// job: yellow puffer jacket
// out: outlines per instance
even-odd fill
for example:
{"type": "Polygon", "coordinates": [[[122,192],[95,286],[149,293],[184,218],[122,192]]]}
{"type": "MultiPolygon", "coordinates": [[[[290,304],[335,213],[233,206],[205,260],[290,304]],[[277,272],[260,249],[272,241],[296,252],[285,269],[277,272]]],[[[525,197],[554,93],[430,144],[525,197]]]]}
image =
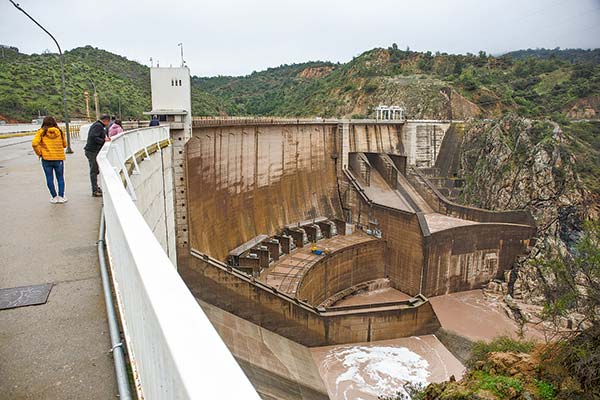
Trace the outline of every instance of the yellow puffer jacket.
{"type": "Polygon", "coordinates": [[[32,141],[32,146],[36,154],[46,160],[65,160],[65,156],[64,149],[67,145],[65,134],[59,129],[51,126],[44,135],[44,129],[39,129],[34,137],[32,141]]]}

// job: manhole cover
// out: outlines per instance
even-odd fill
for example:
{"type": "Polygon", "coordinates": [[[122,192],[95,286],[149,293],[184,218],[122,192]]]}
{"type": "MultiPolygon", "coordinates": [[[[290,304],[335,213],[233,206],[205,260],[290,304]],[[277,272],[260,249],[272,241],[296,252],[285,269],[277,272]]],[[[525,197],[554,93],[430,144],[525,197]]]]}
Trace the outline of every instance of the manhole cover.
{"type": "Polygon", "coordinates": [[[44,304],[47,300],[53,284],[49,283],[45,284],[12,288],[0,289],[0,310],[4,309],[8,309],[26,306],[44,304]]]}

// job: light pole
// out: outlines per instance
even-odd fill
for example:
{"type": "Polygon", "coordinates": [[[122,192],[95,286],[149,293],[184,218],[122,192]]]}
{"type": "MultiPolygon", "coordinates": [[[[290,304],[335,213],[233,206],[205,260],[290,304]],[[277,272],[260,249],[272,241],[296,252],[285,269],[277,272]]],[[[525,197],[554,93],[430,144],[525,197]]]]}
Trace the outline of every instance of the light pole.
{"type": "Polygon", "coordinates": [[[59,44],[52,34],[48,31],[24,10],[20,6],[19,4],[14,2],[13,0],[9,0],[17,9],[23,13],[30,19],[39,27],[46,33],[50,36],[57,46],[59,51],[59,58],[61,69],[62,90],[63,94],[63,106],[65,125],[66,132],[67,138],[67,144],[66,153],[73,154],[70,143],[69,118],[68,120],[67,106],[66,89],[64,69],[64,56],[62,52],[61,48],[59,44]]]}
{"type": "Polygon", "coordinates": [[[76,64],[73,63],[72,66],[73,67],[82,73],[87,77],[93,88],[94,92],[94,100],[95,114],[96,120],[100,120],[99,103],[99,95],[98,97],[96,86],[93,80],[87,75],[85,71],[76,64]]]}

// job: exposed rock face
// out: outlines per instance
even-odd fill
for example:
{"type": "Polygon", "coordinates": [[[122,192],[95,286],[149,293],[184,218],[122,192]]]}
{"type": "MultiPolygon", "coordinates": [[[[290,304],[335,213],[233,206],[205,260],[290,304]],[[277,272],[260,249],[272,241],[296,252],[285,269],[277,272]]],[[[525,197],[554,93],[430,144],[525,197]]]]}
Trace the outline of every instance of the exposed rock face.
{"type": "Polygon", "coordinates": [[[567,117],[573,119],[592,119],[597,118],[600,114],[600,96],[591,96],[584,99],[580,99],[576,101],[574,105],[569,109],[567,113],[567,117]]]}
{"type": "Polygon", "coordinates": [[[507,290],[514,298],[540,304],[544,299],[540,286],[541,280],[549,280],[553,277],[544,276],[530,260],[557,252],[566,254],[579,236],[584,212],[584,195],[573,167],[574,160],[564,149],[565,137],[557,124],[551,122],[533,121],[509,115],[498,122],[483,122],[474,124],[465,134],[462,147],[461,171],[466,180],[462,199],[465,203],[492,210],[527,209],[531,211],[538,226],[538,239],[529,256],[518,261],[508,279],[507,290]]]}
{"type": "Polygon", "coordinates": [[[357,115],[367,115],[372,108],[380,104],[404,106],[406,117],[416,119],[462,119],[477,118],[482,115],[482,110],[476,105],[448,86],[446,82],[417,75],[405,76],[399,75],[388,77],[380,77],[361,80],[362,90],[359,92],[363,95],[357,97],[354,93],[341,94],[337,93],[332,96],[341,98],[341,103],[339,114],[348,116],[357,115]],[[373,88],[373,93],[365,93],[369,86],[373,88]]]}
{"type": "Polygon", "coordinates": [[[329,74],[333,69],[333,67],[331,66],[320,66],[318,67],[308,67],[301,71],[298,75],[298,77],[303,78],[319,78],[329,74]]]}

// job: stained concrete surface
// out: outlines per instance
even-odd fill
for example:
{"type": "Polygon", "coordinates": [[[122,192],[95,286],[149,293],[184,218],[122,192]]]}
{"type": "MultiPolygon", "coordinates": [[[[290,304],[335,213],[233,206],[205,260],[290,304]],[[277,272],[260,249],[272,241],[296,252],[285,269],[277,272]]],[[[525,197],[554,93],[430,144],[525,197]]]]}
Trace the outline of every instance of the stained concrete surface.
{"type": "Polygon", "coordinates": [[[263,399],[308,400],[324,400],[328,398],[327,391],[314,362],[309,348],[292,341],[218,308],[207,303],[199,301],[200,305],[203,309],[223,340],[263,399]]]}
{"type": "MultiPolygon", "coordinates": [[[[102,199],[91,197],[87,161],[82,148],[83,142],[76,140],[71,144],[75,154],[67,155],[65,166],[66,194],[70,201],[62,205],[50,205],[42,169],[28,142],[8,146],[4,139],[0,144],[0,181],[0,222],[4,233],[0,245],[0,258],[2,265],[0,276],[0,287],[14,287],[52,282],[54,286],[46,304],[0,311],[0,397],[10,399],[114,399],[117,392],[103,295],[96,248],[102,199]]],[[[15,138],[12,143],[23,142],[23,138],[15,138]]]]}

